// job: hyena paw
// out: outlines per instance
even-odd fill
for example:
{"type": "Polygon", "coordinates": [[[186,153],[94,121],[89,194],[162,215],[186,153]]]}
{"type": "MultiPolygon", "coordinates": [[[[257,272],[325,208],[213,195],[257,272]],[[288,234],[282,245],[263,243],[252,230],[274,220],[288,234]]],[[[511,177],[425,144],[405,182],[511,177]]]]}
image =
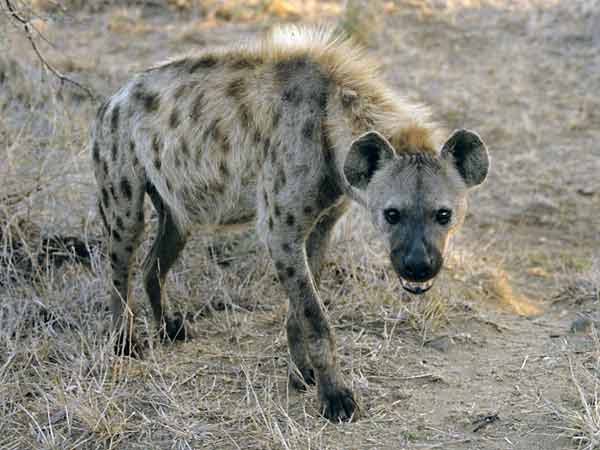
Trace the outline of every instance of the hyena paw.
{"type": "Polygon", "coordinates": [[[127,356],[138,359],[143,359],[143,351],[141,343],[137,340],[136,336],[130,333],[122,332],[116,338],[114,349],[116,356],[127,356]]]}
{"type": "Polygon", "coordinates": [[[298,370],[290,371],[289,380],[291,386],[299,391],[305,392],[308,386],[316,384],[316,380],[314,370],[311,368],[299,368],[298,370]]]}
{"type": "Polygon", "coordinates": [[[360,408],[352,391],[348,388],[344,386],[340,387],[334,387],[330,386],[319,390],[320,409],[323,416],[330,420],[335,422],[342,421],[356,421],[360,413],[360,408]]]}
{"type": "Polygon", "coordinates": [[[163,341],[168,341],[172,342],[179,341],[185,341],[191,339],[192,335],[189,329],[185,324],[184,318],[180,313],[176,313],[173,318],[166,317],[160,331],[161,339],[163,341]]]}

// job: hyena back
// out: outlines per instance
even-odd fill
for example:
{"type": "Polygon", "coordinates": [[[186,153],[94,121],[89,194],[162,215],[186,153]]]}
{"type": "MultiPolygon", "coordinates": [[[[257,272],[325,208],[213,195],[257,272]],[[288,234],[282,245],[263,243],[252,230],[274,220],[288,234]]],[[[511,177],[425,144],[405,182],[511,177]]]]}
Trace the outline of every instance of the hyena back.
{"type": "Polygon", "coordinates": [[[358,415],[356,399],[340,374],[333,331],[317,291],[322,260],[334,226],[353,200],[368,209],[390,252],[390,258],[404,288],[417,294],[426,291],[439,271],[448,237],[464,219],[466,191],[482,182],[488,172],[487,150],[476,134],[465,130],[457,131],[441,147],[440,134],[421,107],[402,101],[378,78],[377,65],[349,41],[337,39],[328,31],[285,27],[252,44],[212,51],[163,64],[138,75],[100,107],[92,131],[91,148],[99,192],[99,210],[110,236],[110,256],[113,278],[111,305],[119,353],[141,355],[132,325],[129,290],[132,257],[140,242],[144,225],[144,198],[147,193],[159,216],[157,237],[144,263],[144,283],[161,336],[173,340],[187,338],[188,332],[181,318],[169,317],[162,304],[165,277],[184,246],[192,224],[215,227],[254,222],[269,251],[280,280],[289,297],[287,333],[292,365],[292,382],[299,387],[316,382],[323,413],[327,418],[348,420],[358,415]]]}

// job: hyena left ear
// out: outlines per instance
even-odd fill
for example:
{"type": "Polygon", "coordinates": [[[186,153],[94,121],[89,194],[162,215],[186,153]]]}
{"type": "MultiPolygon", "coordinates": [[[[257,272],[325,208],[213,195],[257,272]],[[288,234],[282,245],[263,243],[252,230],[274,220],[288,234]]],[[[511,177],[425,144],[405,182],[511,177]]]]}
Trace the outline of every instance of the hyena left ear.
{"type": "Polygon", "coordinates": [[[479,185],[486,179],[488,172],[490,163],[487,148],[477,133],[465,129],[461,129],[453,132],[441,149],[441,155],[443,159],[451,158],[454,165],[469,188],[479,185]]]}
{"type": "Polygon", "coordinates": [[[395,152],[390,143],[379,133],[375,131],[369,131],[353,141],[344,163],[344,174],[349,184],[353,187],[359,189],[364,189],[371,180],[374,173],[386,163],[395,157],[395,152]]]}

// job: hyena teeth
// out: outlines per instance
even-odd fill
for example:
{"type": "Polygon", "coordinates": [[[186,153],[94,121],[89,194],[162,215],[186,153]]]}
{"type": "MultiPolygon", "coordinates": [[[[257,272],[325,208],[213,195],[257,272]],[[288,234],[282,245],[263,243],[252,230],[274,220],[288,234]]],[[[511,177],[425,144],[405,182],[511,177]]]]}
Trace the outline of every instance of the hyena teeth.
{"type": "Polygon", "coordinates": [[[414,294],[422,294],[428,291],[433,285],[434,279],[429,280],[424,282],[415,282],[409,281],[401,277],[400,278],[401,284],[404,289],[414,294]]]}

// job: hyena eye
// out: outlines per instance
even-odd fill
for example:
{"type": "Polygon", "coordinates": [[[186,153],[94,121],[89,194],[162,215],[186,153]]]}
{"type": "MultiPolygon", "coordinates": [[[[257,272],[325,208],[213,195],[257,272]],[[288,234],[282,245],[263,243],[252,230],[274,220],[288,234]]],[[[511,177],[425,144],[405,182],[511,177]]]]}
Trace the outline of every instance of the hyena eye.
{"type": "Polygon", "coordinates": [[[401,216],[400,212],[396,209],[394,208],[391,208],[384,210],[384,216],[386,220],[389,224],[393,225],[397,224],[400,220],[401,216]]]}
{"type": "Polygon", "coordinates": [[[441,225],[446,225],[450,222],[452,215],[452,211],[443,207],[436,212],[436,221],[441,225]]]}

